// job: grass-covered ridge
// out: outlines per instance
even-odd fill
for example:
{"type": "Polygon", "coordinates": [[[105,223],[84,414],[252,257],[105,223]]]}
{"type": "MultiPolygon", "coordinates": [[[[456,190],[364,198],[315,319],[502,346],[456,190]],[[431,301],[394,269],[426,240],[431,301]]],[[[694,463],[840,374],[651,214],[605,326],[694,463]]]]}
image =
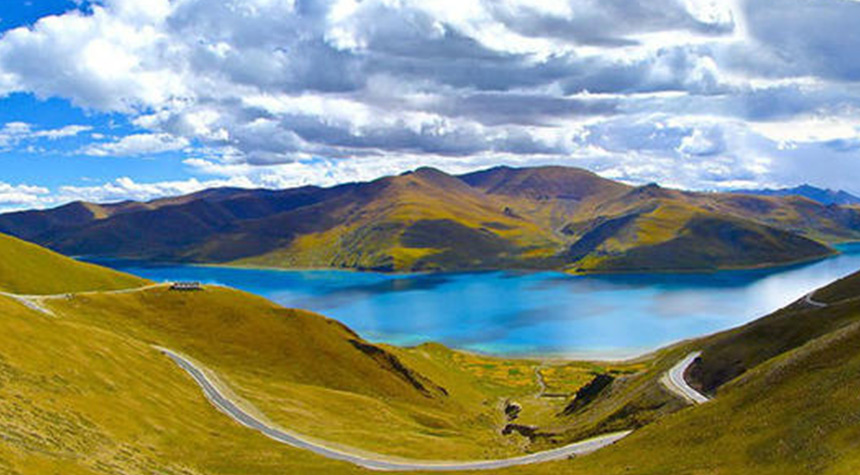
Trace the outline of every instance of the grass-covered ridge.
{"type": "Polygon", "coordinates": [[[860,208],[822,204],[803,197],[687,192],[650,185],[635,187],[602,178],[585,170],[564,167],[496,168],[458,176],[427,168],[362,183],[350,183],[329,188],[305,187],[283,190],[217,189],[144,203],[129,202],[114,204],[73,203],[53,210],[0,214],[0,230],[71,255],[94,255],[170,261],[287,268],[341,268],[388,271],[418,271],[521,268],[592,272],[695,270],[758,267],[825,257],[835,252],[829,244],[860,239],[860,208]]]}
{"type": "Polygon", "coordinates": [[[146,284],[145,280],[98,266],[79,262],[35,245],[0,233],[0,291],[21,294],[51,294],[90,290],[115,290],[136,287],[146,284]]]}

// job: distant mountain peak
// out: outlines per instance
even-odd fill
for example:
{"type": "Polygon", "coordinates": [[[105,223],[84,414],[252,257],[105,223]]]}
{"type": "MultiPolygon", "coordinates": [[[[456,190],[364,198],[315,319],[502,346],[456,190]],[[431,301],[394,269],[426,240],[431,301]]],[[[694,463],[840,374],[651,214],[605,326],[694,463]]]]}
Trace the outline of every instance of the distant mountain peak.
{"type": "Polygon", "coordinates": [[[860,197],[855,196],[843,190],[835,190],[822,188],[807,184],[803,184],[798,186],[773,189],[756,189],[734,190],[735,193],[747,194],[765,196],[801,196],[818,202],[827,205],[839,205],[860,204],[860,197]]]}

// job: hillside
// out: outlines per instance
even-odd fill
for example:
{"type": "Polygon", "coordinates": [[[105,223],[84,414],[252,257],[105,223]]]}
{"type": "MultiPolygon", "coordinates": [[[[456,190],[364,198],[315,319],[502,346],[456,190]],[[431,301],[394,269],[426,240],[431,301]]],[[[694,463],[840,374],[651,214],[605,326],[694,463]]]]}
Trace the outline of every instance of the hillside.
{"type": "Polygon", "coordinates": [[[603,222],[589,230],[569,250],[571,260],[577,262],[577,269],[592,271],[689,271],[757,267],[791,262],[826,255],[832,252],[829,248],[810,239],[775,228],[669,201],[659,201],[654,207],[603,222]]]}
{"type": "Polygon", "coordinates": [[[115,204],[74,203],[52,210],[0,214],[0,230],[68,254],[166,261],[289,268],[340,268],[387,271],[438,271],[515,268],[564,270],[582,272],[618,272],[660,270],[706,270],[768,266],[824,257],[834,252],[828,244],[860,239],[860,208],[821,204],[805,198],[683,192],[652,185],[634,187],[602,178],[585,170],[561,167],[517,168],[499,167],[457,177],[429,168],[363,183],[352,183],[329,188],[307,187],[284,190],[217,189],[144,203],[127,202],[115,204]]]}
{"type": "Polygon", "coordinates": [[[0,234],[0,291],[22,294],[52,294],[85,290],[115,290],[143,286],[147,281],[132,276],[89,264],[79,262],[19,239],[0,234]]]}
{"type": "MultiPolygon", "coordinates": [[[[582,459],[499,471],[508,474],[594,473],[615,474],[638,473],[755,473],[760,474],[855,473],[860,463],[860,425],[860,408],[856,396],[860,389],[860,302],[860,272],[817,291],[812,295],[831,303],[826,307],[811,306],[802,300],[750,324],[712,336],[680,343],[673,348],[675,359],[695,348],[703,352],[698,364],[686,375],[688,380],[717,396],[710,402],[673,413],[637,431],[612,447],[582,459]]],[[[596,398],[597,403],[608,399],[610,393],[596,398]]]]}
{"type": "Polygon", "coordinates": [[[680,343],[632,362],[618,363],[512,360],[461,353],[431,343],[408,349],[372,344],[339,323],[308,312],[284,308],[252,295],[216,286],[185,294],[158,285],[127,292],[86,292],[41,299],[41,305],[53,312],[51,317],[0,294],[0,470],[12,473],[352,473],[358,468],[279,444],[234,422],[210,405],[195,383],[155,347],[167,347],[201,363],[243,405],[266,421],[335,444],[393,456],[448,460],[504,457],[551,448],[597,434],[636,428],[632,435],[587,457],[507,469],[504,473],[804,473],[817,472],[850,473],[860,460],[857,454],[860,380],[860,272],[813,293],[814,305],[803,299],[755,322],[714,335],[680,343]],[[702,406],[688,407],[659,383],[660,375],[693,349],[703,354],[686,378],[717,397],[702,406]],[[511,403],[521,408],[512,419],[511,403]]]}
{"type": "MultiPolygon", "coordinates": [[[[528,438],[500,431],[506,423],[505,400],[524,400],[523,418],[541,424],[564,407],[564,400],[542,400],[535,374],[542,362],[491,358],[456,352],[434,344],[408,349],[371,344],[338,322],[305,311],[285,309],[263,299],[234,290],[210,286],[199,292],[175,292],[162,284],[123,292],[88,291],[41,298],[38,307],[25,305],[21,297],[0,295],[0,456],[0,470],[12,473],[284,473],[350,473],[354,467],[280,445],[235,423],[211,406],[195,384],[157,348],[167,347],[205,365],[217,381],[260,418],[328,443],[393,456],[433,459],[480,459],[520,455],[536,447],[528,438]]],[[[546,379],[555,390],[573,394],[597,374],[618,371],[635,375],[641,369],[638,365],[558,362],[546,379]]]]}

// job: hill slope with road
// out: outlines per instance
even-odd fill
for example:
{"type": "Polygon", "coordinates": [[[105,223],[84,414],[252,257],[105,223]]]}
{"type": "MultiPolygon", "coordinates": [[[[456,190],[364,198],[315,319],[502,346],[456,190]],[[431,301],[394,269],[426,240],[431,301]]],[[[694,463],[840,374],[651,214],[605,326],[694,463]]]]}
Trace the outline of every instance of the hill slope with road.
{"type": "MultiPolygon", "coordinates": [[[[201,291],[176,292],[167,285],[154,285],[95,266],[87,266],[94,283],[116,275],[142,285],[121,290],[88,290],[39,295],[0,294],[0,469],[13,473],[61,472],[66,473],[240,473],[325,472],[335,466],[348,471],[352,467],[278,444],[230,420],[209,404],[197,384],[157,348],[169,347],[198,361],[229,389],[229,395],[265,423],[294,430],[332,445],[376,452],[385,460],[406,457],[423,460],[488,460],[517,458],[541,449],[522,436],[501,431],[508,421],[505,400],[529,400],[522,414],[540,422],[544,412],[560,410],[565,401],[530,400],[539,389],[533,373],[539,361],[496,359],[456,352],[435,344],[405,349],[370,343],[338,322],[302,310],[285,309],[257,296],[209,285],[201,291]]],[[[596,374],[639,369],[621,364],[598,365],[573,362],[557,364],[557,369],[570,377],[552,384],[572,394],[596,374]]]]}
{"type": "MultiPolygon", "coordinates": [[[[172,292],[168,286],[146,284],[120,291],[66,292],[38,297],[0,294],[0,470],[13,473],[284,473],[351,473],[360,467],[276,442],[234,421],[211,405],[198,384],[158,348],[166,348],[193,359],[243,412],[268,427],[290,429],[328,446],[378,454],[382,463],[406,458],[431,462],[504,460],[545,451],[547,455],[527,458],[527,462],[552,459],[564,447],[576,454],[582,440],[606,434],[631,434],[586,457],[504,468],[504,473],[687,473],[691,472],[770,473],[850,472],[860,460],[857,454],[860,381],[860,277],[858,273],[812,294],[813,306],[806,298],[750,324],[711,336],[683,342],[632,362],[618,363],[512,360],[462,353],[432,344],[405,349],[370,343],[335,321],[307,312],[282,308],[263,299],[229,289],[209,286],[198,292],[172,292]],[[695,407],[687,399],[690,385],[714,397],[695,407]],[[696,352],[702,352],[689,371],[683,371],[696,352]],[[664,382],[673,376],[676,391],[664,382]],[[38,309],[25,303],[38,298],[38,309]]],[[[92,266],[95,282],[116,273],[92,266]]]]}
{"type": "Polygon", "coordinates": [[[860,464],[860,407],[857,396],[860,390],[860,272],[812,293],[812,297],[826,306],[811,305],[803,298],[781,310],[744,326],[708,337],[680,343],[675,357],[679,362],[685,352],[695,350],[702,353],[683,377],[691,386],[715,396],[708,402],[676,412],[638,430],[612,447],[577,461],[503,470],[506,474],[595,473],[611,474],[634,473],[752,473],[763,474],[855,473],[860,464]]]}

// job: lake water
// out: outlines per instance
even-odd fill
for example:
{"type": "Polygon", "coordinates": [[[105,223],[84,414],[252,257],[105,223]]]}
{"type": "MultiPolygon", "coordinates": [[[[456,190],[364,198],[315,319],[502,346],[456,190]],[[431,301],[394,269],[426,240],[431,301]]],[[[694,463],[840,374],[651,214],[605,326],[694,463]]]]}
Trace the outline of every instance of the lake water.
{"type": "Polygon", "coordinates": [[[816,288],[860,269],[860,244],[841,245],[842,255],[809,264],[768,270],[730,271],[707,274],[660,274],[600,276],[572,276],[551,272],[496,272],[399,275],[342,271],[279,271],[172,265],[149,265],[131,261],[99,260],[95,262],[157,281],[190,280],[227,285],[266,297],[283,305],[312,310],[341,321],[369,340],[406,346],[435,340],[453,347],[492,354],[619,358],[636,355],[675,341],[737,326],[784,306],[816,288]]]}

